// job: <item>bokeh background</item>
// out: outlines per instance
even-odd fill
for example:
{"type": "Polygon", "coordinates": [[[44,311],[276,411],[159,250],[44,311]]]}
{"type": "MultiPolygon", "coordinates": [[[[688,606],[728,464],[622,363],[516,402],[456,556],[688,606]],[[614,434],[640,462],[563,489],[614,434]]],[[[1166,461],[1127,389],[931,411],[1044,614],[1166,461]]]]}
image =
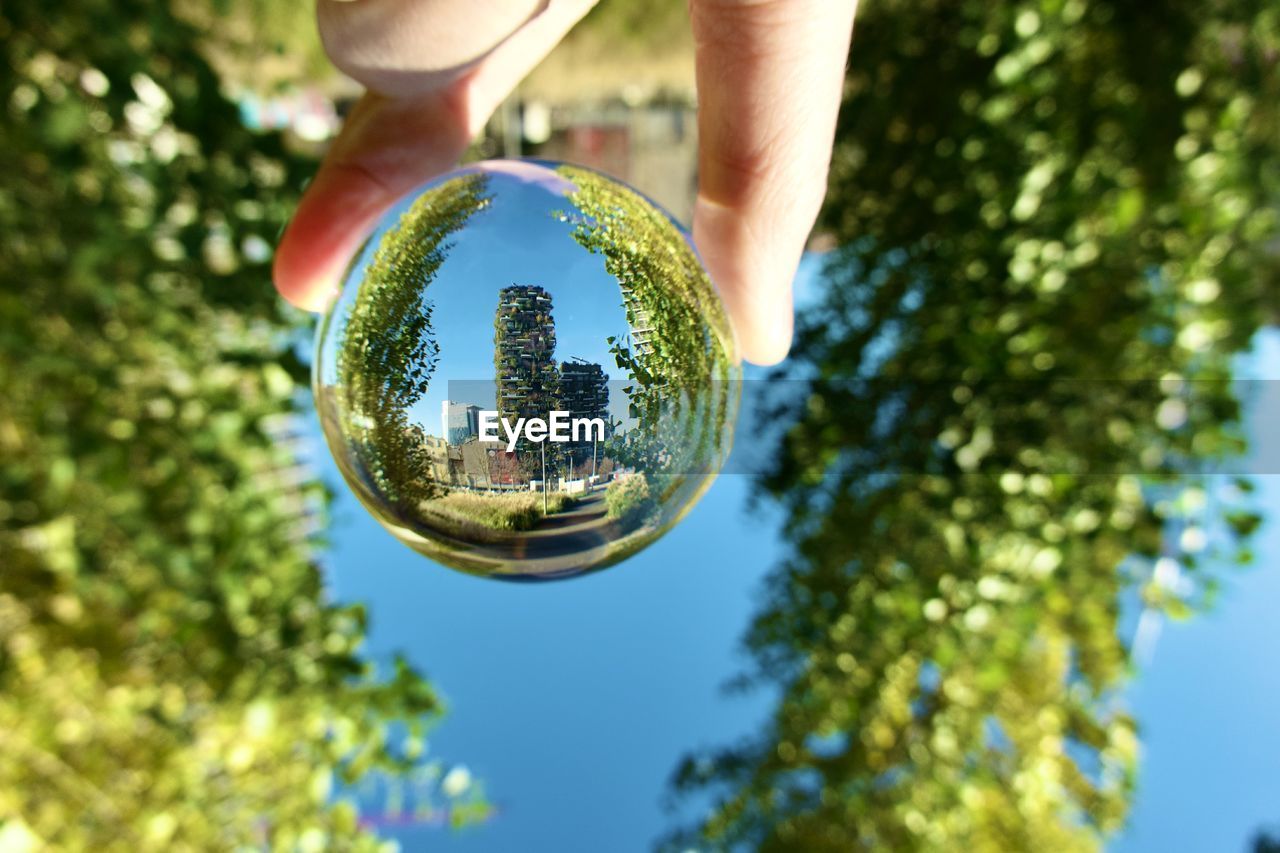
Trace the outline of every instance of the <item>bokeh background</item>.
{"type": "MultiPolygon", "coordinates": [[[[796,284],[802,307],[796,350],[779,370],[751,372],[759,390],[738,437],[751,453],[667,539],[620,567],[573,583],[514,588],[446,572],[393,543],[343,489],[319,439],[306,382],[312,319],[283,307],[268,282],[273,242],[357,90],[324,64],[306,7],[253,0],[74,0],[56,7],[16,0],[0,13],[0,850],[450,849],[469,850],[1274,850],[1280,843],[1280,733],[1275,729],[1280,465],[1275,445],[1280,371],[1280,8],[1263,0],[865,1],[859,14],[826,207],[796,284]]],[[[692,49],[681,4],[606,0],[500,109],[470,156],[542,156],[590,165],[630,181],[687,220],[697,171],[692,49]]]]}

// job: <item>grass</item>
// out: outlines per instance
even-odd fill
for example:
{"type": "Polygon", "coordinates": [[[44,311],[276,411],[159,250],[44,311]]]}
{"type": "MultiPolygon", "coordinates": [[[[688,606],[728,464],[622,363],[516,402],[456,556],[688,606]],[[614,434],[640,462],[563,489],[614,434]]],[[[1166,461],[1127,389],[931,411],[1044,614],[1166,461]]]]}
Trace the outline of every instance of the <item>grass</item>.
{"type": "MultiPolygon", "coordinates": [[[[462,533],[474,533],[477,528],[488,531],[519,531],[532,529],[543,516],[543,495],[538,492],[524,492],[495,494],[459,491],[424,503],[422,508],[427,515],[462,533]]],[[[572,497],[557,492],[547,495],[547,514],[559,513],[575,501],[572,497]]]]}

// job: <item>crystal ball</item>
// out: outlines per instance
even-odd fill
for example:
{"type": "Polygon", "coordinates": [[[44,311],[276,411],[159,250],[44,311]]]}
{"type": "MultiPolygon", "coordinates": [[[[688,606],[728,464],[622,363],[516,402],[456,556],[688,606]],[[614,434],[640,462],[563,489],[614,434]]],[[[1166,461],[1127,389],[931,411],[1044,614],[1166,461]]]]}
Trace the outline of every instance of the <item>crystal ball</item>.
{"type": "Polygon", "coordinates": [[[319,325],[312,383],[323,432],[345,480],[371,514],[402,542],[439,563],[485,577],[528,580],[568,577],[615,564],[654,542],[683,517],[715,478],[729,452],[739,400],[740,369],[726,312],[686,232],[657,205],[626,185],[587,168],[547,162],[489,161],[457,169],[406,194],[382,219],[349,266],[340,291],[319,325]]]}

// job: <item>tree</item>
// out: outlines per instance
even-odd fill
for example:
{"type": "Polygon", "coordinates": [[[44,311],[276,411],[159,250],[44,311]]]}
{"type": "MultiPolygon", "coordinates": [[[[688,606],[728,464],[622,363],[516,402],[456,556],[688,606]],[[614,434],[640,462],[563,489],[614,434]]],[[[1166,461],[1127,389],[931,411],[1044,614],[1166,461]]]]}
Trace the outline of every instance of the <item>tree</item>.
{"type": "MultiPolygon", "coordinates": [[[[366,627],[363,610],[327,601],[315,561],[324,514],[324,490],[288,447],[306,371],[290,355],[301,330],[297,314],[283,314],[267,280],[268,248],[313,166],[286,155],[277,137],[248,134],[196,47],[200,35],[160,3],[77,0],[51,15],[40,4],[18,1],[0,9],[0,101],[7,113],[0,130],[5,175],[0,194],[0,527],[0,831],[7,849],[374,849],[379,839],[358,825],[353,807],[331,795],[331,786],[383,768],[394,774],[417,765],[418,735],[441,709],[429,685],[403,662],[379,674],[357,654],[366,627]]],[[[462,797],[455,818],[480,805],[462,797]]]]}
{"type": "Polygon", "coordinates": [[[1277,234],[1280,20],[1272,3],[1173,0],[1148,4],[1071,0],[1012,2],[875,0],[860,10],[822,227],[838,238],[822,303],[802,317],[790,376],[802,390],[775,413],[798,412],[759,487],[784,507],[791,555],[773,574],[747,641],[757,666],[743,682],[777,684],[781,697],[764,731],[734,747],[689,758],[676,775],[677,790],[715,792],[711,816],[670,839],[674,843],[773,850],[1091,850],[1124,820],[1134,778],[1137,729],[1116,696],[1129,671],[1128,648],[1118,632],[1119,596],[1135,588],[1148,606],[1184,613],[1213,585],[1202,569],[1215,550],[1230,556],[1257,521],[1237,491],[1195,473],[1243,447],[1228,362],[1278,307],[1277,234]],[[1190,579],[1190,593],[1161,580],[1172,572],[1190,579]]]}
{"type": "Polygon", "coordinates": [[[608,339],[618,367],[625,371],[631,384],[624,388],[635,427],[610,439],[607,453],[629,465],[643,467],[650,478],[679,481],[684,474],[714,472],[728,451],[726,429],[737,404],[739,372],[727,316],[711,282],[689,242],[666,215],[634,191],[593,171],[564,165],[556,170],[577,187],[568,197],[575,208],[573,238],[586,249],[603,256],[606,271],[617,279],[633,340],[608,339]]]}
{"type": "Polygon", "coordinates": [[[381,236],[368,267],[352,286],[357,288],[350,312],[330,320],[342,323],[335,342],[337,386],[329,392],[336,396],[338,428],[344,439],[355,446],[347,457],[363,467],[356,479],[368,483],[375,496],[410,523],[420,518],[419,504],[442,493],[433,476],[430,451],[411,430],[410,409],[426,393],[440,353],[432,325],[433,304],[426,294],[453,245],[447,240],[492,201],[486,193],[487,175],[471,173],[449,179],[419,196],[401,216],[397,224],[381,236]]]}

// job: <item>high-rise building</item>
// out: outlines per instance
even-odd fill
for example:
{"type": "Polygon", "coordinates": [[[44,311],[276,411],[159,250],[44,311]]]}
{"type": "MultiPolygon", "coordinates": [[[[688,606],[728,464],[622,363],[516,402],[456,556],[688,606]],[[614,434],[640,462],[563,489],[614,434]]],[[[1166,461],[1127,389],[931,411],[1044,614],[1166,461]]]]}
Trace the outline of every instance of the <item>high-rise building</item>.
{"type": "Polygon", "coordinates": [[[497,383],[497,408],[500,416],[515,422],[517,418],[548,418],[551,411],[558,408],[559,377],[554,358],[556,339],[551,295],[540,286],[512,285],[501,290],[495,316],[495,371],[497,383]]]}
{"type": "Polygon", "coordinates": [[[442,402],[442,434],[450,445],[460,445],[468,439],[479,435],[479,414],[481,410],[479,406],[446,400],[442,402]]]}
{"type": "MultiPolygon", "coordinates": [[[[562,363],[560,367],[560,399],[562,409],[568,411],[571,419],[584,418],[599,418],[608,424],[609,420],[608,406],[609,400],[608,378],[601,365],[576,358],[562,363]]],[[[578,442],[570,442],[570,448],[575,450],[592,445],[590,438],[582,439],[581,434],[578,442]]]]}

